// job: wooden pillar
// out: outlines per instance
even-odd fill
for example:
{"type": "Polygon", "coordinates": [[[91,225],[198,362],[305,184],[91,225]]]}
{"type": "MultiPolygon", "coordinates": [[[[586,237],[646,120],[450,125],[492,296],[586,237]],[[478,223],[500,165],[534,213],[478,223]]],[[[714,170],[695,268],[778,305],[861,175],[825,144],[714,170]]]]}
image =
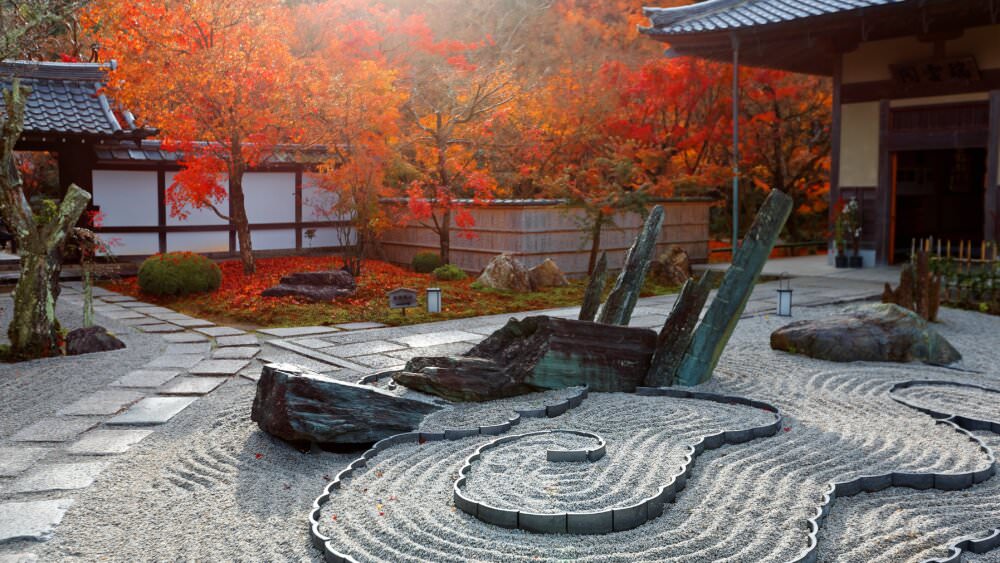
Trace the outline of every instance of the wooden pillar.
{"type": "Polygon", "coordinates": [[[1000,242],[1000,90],[992,90],[990,94],[989,125],[987,148],[987,165],[984,196],[984,239],[1000,242]]]}
{"type": "Polygon", "coordinates": [[[876,252],[875,264],[884,265],[890,263],[892,257],[888,256],[892,229],[891,222],[892,196],[892,175],[891,156],[888,149],[888,139],[890,120],[890,103],[888,99],[882,99],[879,103],[879,139],[878,184],[876,190],[876,209],[877,207],[875,240],[876,252]]]}
{"type": "Polygon", "coordinates": [[[158,244],[160,253],[167,253],[167,234],[165,228],[167,224],[166,197],[166,193],[165,170],[161,167],[157,169],[157,197],[158,213],[157,217],[158,233],[158,244]]]}
{"type": "MultiPolygon", "coordinates": [[[[837,202],[841,199],[840,172],[842,128],[842,117],[841,96],[843,61],[843,57],[838,54],[834,65],[832,107],[831,140],[831,156],[829,202],[829,232],[833,232],[833,222],[835,218],[835,210],[837,202]]],[[[831,233],[828,243],[828,248],[831,254],[835,254],[831,233]]]]}
{"type": "Polygon", "coordinates": [[[303,175],[302,166],[297,166],[295,173],[294,197],[295,201],[295,246],[297,250],[301,250],[303,233],[302,225],[303,211],[302,185],[303,175]]]}

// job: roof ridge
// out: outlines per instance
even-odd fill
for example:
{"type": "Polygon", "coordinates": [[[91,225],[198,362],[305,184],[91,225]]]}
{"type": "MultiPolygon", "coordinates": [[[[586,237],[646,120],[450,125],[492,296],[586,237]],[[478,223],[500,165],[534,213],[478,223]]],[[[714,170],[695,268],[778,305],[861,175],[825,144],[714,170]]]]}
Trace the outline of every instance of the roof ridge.
{"type": "Polygon", "coordinates": [[[747,0],[705,0],[694,4],[668,8],[644,7],[643,12],[651,21],[654,27],[663,27],[671,25],[687,18],[707,15],[715,11],[731,8],[747,0]]]}

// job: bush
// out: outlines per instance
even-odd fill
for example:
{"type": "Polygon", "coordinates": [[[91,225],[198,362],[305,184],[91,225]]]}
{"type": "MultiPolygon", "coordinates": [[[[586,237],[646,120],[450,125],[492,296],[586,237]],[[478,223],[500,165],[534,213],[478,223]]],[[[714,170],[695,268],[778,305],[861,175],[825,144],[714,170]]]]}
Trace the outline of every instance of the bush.
{"type": "Polygon", "coordinates": [[[430,273],[443,264],[441,257],[437,253],[431,252],[422,252],[415,255],[412,260],[412,266],[414,271],[418,273],[430,273]]]}
{"type": "Polygon", "coordinates": [[[450,281],[465,279],[467,276],[465,272],[456,266],[450,264],[446,264],[433,270],[433,273],[437,280],[450,281]]]}
{"type": "Polygon", "coordinates": [[[156,295],[180,296],[199,292],[214,291],[220,286],[222,274],[218,265],[202,255],[188,252],[175,252],[150,257],[141,264],[138,273],[138,285],[143,292],[156,295]]]}

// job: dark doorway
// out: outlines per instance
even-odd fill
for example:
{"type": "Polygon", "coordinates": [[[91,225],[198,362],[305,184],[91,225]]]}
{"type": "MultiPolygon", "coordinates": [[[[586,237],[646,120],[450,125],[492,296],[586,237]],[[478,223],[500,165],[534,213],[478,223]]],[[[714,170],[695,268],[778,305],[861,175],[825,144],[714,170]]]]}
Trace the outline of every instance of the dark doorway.
{"type": "Polygon", "coordinates": [[[895,152],[895,183],[893,257],[896,262],[908,260],[912,240],[932,237],[945,243],[950,240],[955,247],[961,241],[981,241],[984,230],[984,193],[987,153],[985,148],[965,148],[949,150],[924,150],[895,152]]]}

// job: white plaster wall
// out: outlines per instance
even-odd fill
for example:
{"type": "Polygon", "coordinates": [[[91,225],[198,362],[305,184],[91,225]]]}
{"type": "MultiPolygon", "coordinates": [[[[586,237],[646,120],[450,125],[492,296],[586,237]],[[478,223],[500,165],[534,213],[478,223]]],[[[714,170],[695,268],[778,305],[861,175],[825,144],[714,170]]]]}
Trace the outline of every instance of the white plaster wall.
{"type": "Polygon", "coordinates": [[[189,232],[167,233],[167,248],[168,252],[179,251],[186,251],[203,253],[212,252],[228,252],[229,248],[229,237],[227,232],[223,231],[216,232],[189,232]]]}
{"type": "Polygon", "coordinates": [[[327,221],[336,220],[340,216],[334,215],[329,212],[336,203],[338,199],[337,193],[332,191],[321,188],[316,185],[315,180],[311,178],[309,174],[304,174],[302,188],[303,221],[309,222],[314,221],[327,221]]]}
{"type": "MultiPolygon", "coordinates": [[[[211,209],[207,208],[196,209],[191,207],[186,207],[185,210],[188,215],[186,219],[172,216],[170,212],[170,207],[168,203],[167,210],[167,225],[222,225],[227,223],[216,215],[211,209]]],[[[167,172],[165,176],[165,184],[168,189],[173,184],[176,173],[172,172],[167,172]]],[[[217,204],[220,210],[224,214],[228,212],[228,197],[224,197],[222,202],[217,204]]],[[[222,177],[219,184],[228,195],[228,188],[226,180],[222,177]]],[[[168,236],[168,248],[170,243],[168,236]]]]}
{"type": "MultiPolygon", "coordinates": [[[[250,223],[272,223],[293,222],[295,218],[295,174],[287,172],[253,172],[244,174],[243,183],[246,210],[250,223]]],[[[291,247],[294,248],[294,237],[291,247]]]]}
{"type": "Polygon", "coordinates": [[[159,238],[157,233],[110,233],[101,233],[101,238],[110,246],[111,254],[116,256],[139,255],[151,255],[159,252],[159,238]]]}
{"type": "Polygon", "coordinates": [[[103,215],[103,223],[104,227],[121,226],[154,226],[158,225],[157,172],[151,171],[94,170],[92,174],[93,190],[93,203],[99,206],[103,215]]]}
{"type": "Polygon", "coordinates": [[[863,187],[876,186],[878,182],[879,136],[879,102],[874,102],[842,105],[841,117],[842,121],[840,161],[840,185],[848,187],[863,187]]]}
{"type": "MultiPolygon", "coordinates": [[[[251,235],[252,243],[254,251],[263,250],[274,250],[295,249],[295,233],[294,229],[283,229],[279,230],[252,230],[251,235]]],[[[239,245],[238,238],[237,245],[239,245]]]]}

